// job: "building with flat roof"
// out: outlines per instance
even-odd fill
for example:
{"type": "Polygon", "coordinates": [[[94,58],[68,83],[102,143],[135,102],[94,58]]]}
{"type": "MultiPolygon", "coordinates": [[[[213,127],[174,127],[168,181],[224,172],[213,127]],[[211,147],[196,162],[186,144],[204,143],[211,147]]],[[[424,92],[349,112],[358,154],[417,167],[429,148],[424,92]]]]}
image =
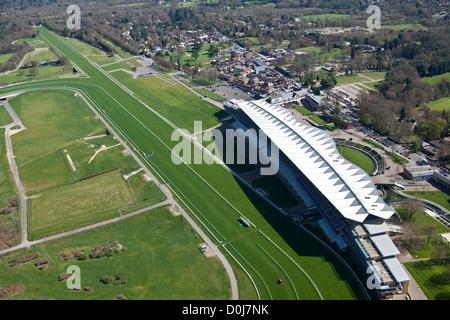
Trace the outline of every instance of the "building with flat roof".
{"type": "MultiPolygon", "coordinates": [[[[388,235],[390,231],[385,222],[394,214],[394,210],[381,199],[372,180],[364,171],[341,156],[336,147],[334,140],[323,130],[298,122],[287,109],[267,103],[262,100],[253,101],[233,100],[224,104],[229,113],[238,121],[238,127],[260,129],[279,150],[279,173],[299,196],[307,208],[316,208],[319,214],[313,220],[327,238],[338,250],[350,252],[359,267],[359,274],[367,276],[369,270],[373,275],[375,283],[373,289],[378,297],[407,292],[409,279],[396,268],[390,269],[388,265],[394,266],[391,260],[386,264],[385,259],[397,259],[399,252],[388,235]]],[[[306,218],[294,220],[306,223],[306,218]]]]}

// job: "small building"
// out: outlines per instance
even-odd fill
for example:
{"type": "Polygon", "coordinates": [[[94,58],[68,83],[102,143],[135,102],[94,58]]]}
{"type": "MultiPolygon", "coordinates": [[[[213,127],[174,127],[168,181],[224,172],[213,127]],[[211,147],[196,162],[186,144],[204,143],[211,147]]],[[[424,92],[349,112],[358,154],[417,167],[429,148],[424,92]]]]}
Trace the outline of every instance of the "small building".
{"type": "Polygon", "coordinates": [[[410,179],[416,181],[420,181],[427,180],[433,176],[434,169],[433,171],[431,167],[432,166],[426,165],[422,166],[408,167],[405,167],[403,173],[410,179]]]}
{"type": "Polygon", "coordinates": [[[325,103],[318,97],[312,94],[307,94],[305,97],[305,105],[309,110],[314,111],[323,111],[327,108],[325,103]]]}

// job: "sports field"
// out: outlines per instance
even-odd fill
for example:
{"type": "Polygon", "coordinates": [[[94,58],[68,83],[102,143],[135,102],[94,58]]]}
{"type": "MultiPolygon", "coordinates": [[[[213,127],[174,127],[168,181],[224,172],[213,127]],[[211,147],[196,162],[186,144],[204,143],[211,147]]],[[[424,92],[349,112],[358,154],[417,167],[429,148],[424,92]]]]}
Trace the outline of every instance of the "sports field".
{"type": "Polygon", "coordinates": [[[124,90],[114,79],[92,64],[60,39],[44,28],[39,27],[41,34],[88,75],[90,79],[76,79],[54,80],[19,85],[5,89],[0,89],[0,93],[38,88],[70,87],[78,89],[102,115],[137,151],[138,155],[154,151],[154,156],[142,159],[148,166],[170,189],[186,210],[218,246],[232,264],[235,273],[238,280],[240,299],[348,299],[365,298],[360,286],[349,270],[336,255],[305,231],[288,220],[251,189],[231,175],[229,171],[219,165],[200,165],[174,164],[171,160],[171,150],[178,142],[170,140],[174,128],[157,110],[163,104],[162,109],[177,110],[178,116],[171,119],[172,124],[179,118],[178,126],[191,125],[192,120],[202,120],[212,124],[218,122],[212,109],[204,113],[198,112],[199,118],[192,115],[197,102],[189,99],[176,103],[178,91],[162,94],[168,99],[162,102],[152,87],[139,84],[128,78],[123,81],[135,95],[124,90]],[[242,215],[252,222],[254,227],[246,228],[240,225],[238,221],[242,215]],[[285,278],[287,282],[283,285],[276,284],[279,278],[285,278]],[[143,94],[137,99],[137,93],[141,89],[143,94]]]}

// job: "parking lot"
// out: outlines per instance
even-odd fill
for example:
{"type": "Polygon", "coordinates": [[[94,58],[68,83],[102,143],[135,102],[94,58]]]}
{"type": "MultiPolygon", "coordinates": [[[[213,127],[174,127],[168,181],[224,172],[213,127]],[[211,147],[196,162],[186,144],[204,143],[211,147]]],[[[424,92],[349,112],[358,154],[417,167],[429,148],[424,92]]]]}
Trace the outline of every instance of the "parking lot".
{"type": "Polygon", "coordinates": [[[208,89],[218,95],[223,97],[228,100],[237,99],[247,99],[251,98],[251,95],[246,93],[246,92],[236,87],[228,86],[230,85],[224,86],[218,85],[220,86],[216,86],[208,87],[208,89]]]}

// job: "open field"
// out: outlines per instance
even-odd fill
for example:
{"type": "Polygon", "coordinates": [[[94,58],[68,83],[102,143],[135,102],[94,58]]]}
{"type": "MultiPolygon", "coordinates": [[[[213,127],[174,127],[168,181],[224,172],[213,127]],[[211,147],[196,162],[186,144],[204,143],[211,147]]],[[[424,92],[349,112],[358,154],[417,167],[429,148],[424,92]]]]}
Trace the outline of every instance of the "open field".
{"type": "Polygon", "coordinates": [[[136,204],[136,201],[132,192],[124,179],[120,171],[113,171],[113,172],[100,175],[78,182],[61,187],[35,194],[29,200],[29,218],[30,232],[32,233],[41,229],[49,228],[81,220],[114,211],[118,214],[117,209],[136,204]]]}
{"type": "Polygon", "coordinates": [[[75,141],[101,129],[103,125],[93,114],[79,97],[74,97],[72,92],[55,90],[43,92],[32,92],[17,96],[9,102],[23,122],[27,129],[11,137],[16,157],[15,161],[19,170],[20,177],[26,193],[30,193],[68,183],[73,181],[64,161],[63,149],[75,141]]]}
{"type": "Polygon", "coordinates": [[[181,216],[174,217],[166,208],[159,208],[138,216],[127,219],[118,224],[114,224],[39,246],[2,257],[0,261],[0,287],[23,281],[26,286],[26,290],[8,299],[59,300],[115,300],[120,293],[130,300],[148,299],[152,300],[199,299],[228,299],[230,295],[229,281],[222,265],[216,257],[208,258],[198,250],[201,240],[181,216]],[[116,240],[127,249],[109,257],[81,260],[74,259],[64,260],[61,254],[86,249],[87,254],[104,243],[114,243],[116,240]],[[66,272],[68,266],[74,264],[80,267],[81,275],[81,290],[68,291],[65,281],[58,282],[58,276],[66,272]],[[129,282],[125,285],[107,285],[99,281],[102,276],[111,273],[125,273],[129,282]],[[7,262],[33,253],[40,253],[40,259],[10,268],[7,262]],[[40,270],[33,264],[42,258],[47,258],[50,264],[46,270],[40,270]],[[83,289],[87,287],[92,287],[91,293],[83,289]]]}
{"type": "Polygon", "coordinates": [[[430,107],[434,110],[442,111],[445,110],[450,110],[450,97],[446,97],[438,100],[432,101],[427,104],[430,107]]]}
{"type": "Polygon", "coordinates": [[[433,300],[450,300],[450,284],[444,282],[445,277],[445,273],[448,272],[448,265],[437,265],[430,261],[420,261],[416,262],[405,263],[405,266],[412,275],[417,282],[424,293],[428,299],[433,300]]]}
{"type": "MultiPolygon", "coordinates": [[[[32,92],[20,95],[11,100],[11,104],[23,120],[27,129],[13,136],[13,141],[19,173],[26,192],[29,196],[30,226],[31,237],[36,238],[117,216],[117,209],[129,206],[128,212],[164,200],[158,186],[144,197],[136,199],[131,187],[122,178],[117,179],[117,175],[121,177],[122,172],[129,173],[138,167],[136,161],[127,153],[122,145],[111,135],[106,136],[104,127],[80,97],[74,96],[72,91],[49,90],[32,92]],[[116,174],[102,175],[85,180],[87,177],[116,168],[121,168],[116,174]]],[[[145,190],[150,186],[154,188],[154,182],[144,182],[134,185],[145,190]]]]}
{"type": "Polygon", "coordinates": [[[170,77],[161,76],[157,77],[154,75],[133,79],[131,75],[121,71],[113,73],[114,77],[134,92],[136,96],[145,101],[148,101],[150,106],[180,128],[186,129],[192,134],[194,121],[202,121],[203,129],[209,128],[219,124],[218,117],[224,116],[225,114],[212,105],[193,93],[170,77]]]}
{"type": "Polygon", "coordinates": [[[33,53],[27,56],[26,60],[24,62],[25,65],[31,64],[31,61],[35,61],[38,63],[42,63],[48,61],[56,60],[57,57],[55,55],[50,49],[45,50],[45,49],[33,53]]]}
{"type": "MultiPolygon", "coordinates": [[[[165,183],[198,225],[205,231],[224,253],[232,265],[238,281],[241,299],[364,299],[365,295],[360,286],[346,266],[327,248],[318,242],[316,238],[288,220],[250,188],[238,180],[226,169],[219,165],[202,165],[174,164],[171,160],[171,150],[179,141],[170,141],[174,128],[151,108],[159,108],[157,93],[145,95],[138,101],[135,96],[125,91],[111,78],[74,51],[63,41],[44,28],[37,29],[64,54],[74,61],[90,78],[80,79],[51,80],[0,89],[0,93],[38,88],[61,87],[65,86],[79,89],[109,123],[136,149],[139,156],[151,149],[155,155],[141,160],[165,183]],[[252,222],[255,227],[245,228],[238,223],[239,216],[244,216],[252,222]],[[284,286],[277,285],[277,280],[281,277],[288,279],[284,286]]],[[[179,104],[181,114],[187,114],[194,104],[179,104]]],[[[125,83],[134,94],[139,91],[138,82],[125,83]]],[[[152,93],[153,88],[140,85],[142,90],[152,93]]],[[[209,118],[205,117],[206,121],[216,122],[214,114],[209,118]]],[[[171,94],[179,95],[177,91],[171,94]]]]}
{"type": "Polygon", "coordinates": [[[418,31],[419,30],[425,30],[428,28],[420,24],[409,23],[405,23],[403,24],[381,24],[381,29],[397,30],[401,31],[412,30],[418,31]]]}
{"type": "Polygon", "coordinates": [[[405,193],[418,198],[421,198],[432,201],[442,206],[448,210],[450,211],[450,195],[444,192],[440,191],[405,191],[405,193]]]}
{"type": "Polygon", "coordinates": [[[438,75],[431,77],[426,77],[422,78],[422,81],[426,82],[433,85],[438,83],[443,80],[450,80],[450,72],[444,74],[438,75]]]}
{"type": "Polygon", "coordinates": [[[16,70],[8,74],[2,75],[0,77],[0,82],[9,83],[13,84],[14,83],[22,82],[39,80],[63,76],[68,76],[72,75],[73,71],[73,67],[70,63],[64,67],[57,65],[49,65],[41,66],[37,67],[37,75],[30,75],[29,70],[31,69],[22,69],[16,70]]]}
{"type": "Polygon", "coordinates": [[[9,53],[7,54],[1,54],[0,57],[0,63],[4,63],[8,61],[11,56],[15,54],[13,53],[9,53]]]}
{"type": "Polygon", "coordinates": [[[11,117],[8,112],[4,106],[0,104],[0,126],[3,126],[9,124],[13,121],[11,117]]]}

